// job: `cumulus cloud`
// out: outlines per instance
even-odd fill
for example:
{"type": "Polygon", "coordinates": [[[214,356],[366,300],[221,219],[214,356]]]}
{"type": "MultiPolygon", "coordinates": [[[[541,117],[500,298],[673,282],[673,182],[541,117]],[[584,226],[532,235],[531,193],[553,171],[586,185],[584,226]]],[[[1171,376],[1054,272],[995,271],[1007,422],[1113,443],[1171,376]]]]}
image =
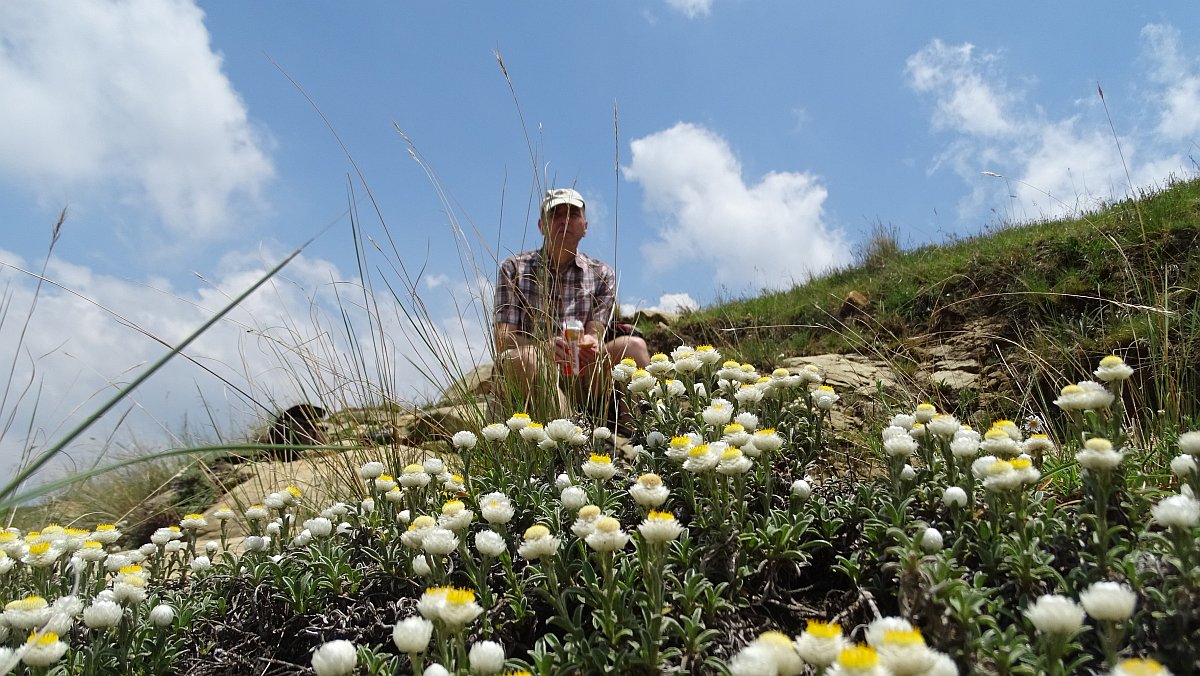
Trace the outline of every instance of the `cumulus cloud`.
{"type": "Polygon", "coordinates": [[[686,292],[681,293],[667,293],[660,296],[657,302],[649,304],[639,303],[622,303],[620,309],[622,317],[630,317],[641,310],[670,312],[675,313],[698,310],[701,305],[686,292]]]}
{"type": "Polygon", "coordinates": [[[1119,150],[1097,96],[1091,91],[1077,92],[1077,111],[1053,118],[1004,77],[1002,55],[980,51],[972,44],[949,45],[936,38],[906,60],[906,72],[909,88],[932,101],[931,124],[935,130],[946,132],[950,141],[935,159],[931,172],[948,166],[973,188],[960,204],[960,217],[976,218],[992,208],[1011,220],[1025,220],[1080,213],[1126,194],[1134,187],[1159,184],[1170,175],[1186,170],[1182,152],[1200,127],[1200,82],[1194,62],[1181,53],[1178,31],[1168,26],[1150,25],[1142,30],[1143,49],[1151,66],[1147,79],[1158,89],[1145,98],[1151,102],[1153,123],[1122,132],[1119,150]]]}
{"type": "Polygon", "coordinates": [[[700,16],[708,16],[711,12],[711,10],[714,0],[666,0],[669,7],[674,10],[683,14],[690,19],[700,16]]]}
{"type": "Polygon", "coordinates": [[[221,70],[221,56],[212,50],[201,10],[188,0],[118,0],[60,4],[48,2],[0,3],[0,89],[6,93],[0,113],[0,177],[57,198],[65,194],[78,202],[80,194],[148,208],[176,236],[210,238],[226,232],[239,209],[257,206],[259,193],[274,174],[262,134],[250,123],[244,103],[221,70]]]}
{"type": "Polygon", "coordinates": [[[1153,65],[1150,74],[1153,80],[1165,90],[1162,94],[1163,104],[1156,129],[1158,133],[1171,140],[1193,140],[1200,130],[1200,77],[1195,60],[1189,58],[1181,52],[1179,30],[1167,25],[1151,24],[1144,27],[1141,32],[1147,54],[1153,65]]]}
{"type": "MultiPolygon", "coordinates": [[[[130,411],[115,439],[126,444],[132,439],[159,448],[184,442],[172,435],[181,429],[185,413],[192,424],[212,417],[225,423],[224,436],[237,438],[273,411],[304,400],[336,409],[386,399],[419,403],[437,395],[450,379],[442,365],[451,364],[465,372],[486,358],[486,316],[478,304],[483,295],[479,282],[450,284],[422,299],[424,336],[389,295],[366,316],[357,280],[345,276],[329,261],[302,255],[184,351],[189,360],[176,357],[88,434],[94,440],[73,445],[71,469],[80,469],[91,461],[122,411],[130,411]]],[[[9,426],[0,433],[0,470],[11,470],[26,447],[45,448],[165,353],[165,344],[177,344],[283,258],[279,252],[229,255],[193,288],[172,287],[166,280],[123,280],[59,258],[50,258],[45,276],[56,283],[44,286],[22,342],[18,340],[26,310],[33,302],[35,279],[18,269],[30,270],[30,263],[0,249],[0,284],[6,288],[7,315],[0,325],[0,371],[15,374],[0,417],[9,426]],[[25,433],[30,420],[33,435],[25,433]]]]}
{"type": "Polygon", "coordinates": [[[717,282],[731,288],[781,289],[850,260],[844,233],[828,225],[822,208],[828,192],[816,177],[808,173],[776,171],[749,185],[729,144],[716,133],[695,124],[679,123],[670,128],[632,141],[630,165],[621,168],[626,179],[640,184],[658,237],[644,245],[642,251],[652,266],[691,265],[708,267],[717,282]]]}

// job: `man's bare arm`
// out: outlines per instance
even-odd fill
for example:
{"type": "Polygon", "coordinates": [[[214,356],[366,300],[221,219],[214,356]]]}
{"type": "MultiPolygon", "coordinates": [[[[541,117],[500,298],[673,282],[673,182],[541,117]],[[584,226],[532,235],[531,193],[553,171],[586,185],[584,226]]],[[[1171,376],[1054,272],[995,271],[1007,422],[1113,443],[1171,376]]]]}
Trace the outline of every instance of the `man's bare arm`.
{"type": "Polygon", "coordinates": [[[520,331],[516,325],[498,322],[495,326],[494,338],[496,350],[498,354],[506,350],[531,344],[531,340],[528,334],[520,331]]]}

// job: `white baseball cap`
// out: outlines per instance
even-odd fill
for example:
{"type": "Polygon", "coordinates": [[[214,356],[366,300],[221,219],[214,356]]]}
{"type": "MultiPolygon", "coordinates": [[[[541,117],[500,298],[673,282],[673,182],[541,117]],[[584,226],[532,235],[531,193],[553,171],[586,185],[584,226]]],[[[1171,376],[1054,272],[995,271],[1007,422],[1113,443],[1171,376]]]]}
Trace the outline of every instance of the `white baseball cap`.
{"type": "Polygon", "coordinates": [[[585,210],[585,203],[579,192],[569,188],[559,188],[548,190],[542,204],[542,212],[545,213],[550,211],[562,204],[569,204],[585,210]]]}

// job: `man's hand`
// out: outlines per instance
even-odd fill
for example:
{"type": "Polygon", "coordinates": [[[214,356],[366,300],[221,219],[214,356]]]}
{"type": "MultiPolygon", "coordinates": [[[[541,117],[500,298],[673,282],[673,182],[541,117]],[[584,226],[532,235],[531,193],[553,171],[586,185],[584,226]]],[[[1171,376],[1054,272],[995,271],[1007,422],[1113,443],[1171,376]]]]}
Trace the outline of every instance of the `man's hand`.
{"type": "MultiPolygon", "coordinates": [[[[578,361],[581,372],[595,364],[599,355],[599,344],[595,335],[586,332],[578,342],[579,354],[578,361]]],[[[555,361],[562,367],[573,363],[570,345],[563,337],[559,336],[554,339],[555,361]]]]}

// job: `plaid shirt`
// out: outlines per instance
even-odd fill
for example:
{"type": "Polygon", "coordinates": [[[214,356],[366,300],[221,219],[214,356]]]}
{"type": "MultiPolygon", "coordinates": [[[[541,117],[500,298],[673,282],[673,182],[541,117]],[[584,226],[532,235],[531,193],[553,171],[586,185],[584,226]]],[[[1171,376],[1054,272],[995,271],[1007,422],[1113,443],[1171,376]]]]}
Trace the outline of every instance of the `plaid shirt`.
{"type": "Polygon", "coordinates": [[[564,320],[580,320],[587,327],[591,321],[606,325],[612,316],[616,295],[615,273],[609,265],[578,252],[573,263],[560,269],[544,265],[542,249],[517,254],[506,258],[499,267],[494,304],[495,322],[513,325],[521,332],[536,336],[557,335],[564,320]]]}

